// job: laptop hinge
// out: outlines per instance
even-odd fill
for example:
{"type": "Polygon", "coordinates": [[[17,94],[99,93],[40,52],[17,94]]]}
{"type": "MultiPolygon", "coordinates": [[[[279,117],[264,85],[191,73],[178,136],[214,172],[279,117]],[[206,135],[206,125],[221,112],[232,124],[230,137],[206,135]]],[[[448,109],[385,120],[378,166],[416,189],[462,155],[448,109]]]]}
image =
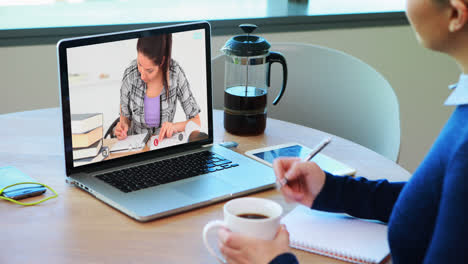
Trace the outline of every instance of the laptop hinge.
{"type": "Polygon", "coordinates": [[[212,142],[211,144],[202,145],[202,148],[208,147],[212,147],[213,146],[212,142]]]}

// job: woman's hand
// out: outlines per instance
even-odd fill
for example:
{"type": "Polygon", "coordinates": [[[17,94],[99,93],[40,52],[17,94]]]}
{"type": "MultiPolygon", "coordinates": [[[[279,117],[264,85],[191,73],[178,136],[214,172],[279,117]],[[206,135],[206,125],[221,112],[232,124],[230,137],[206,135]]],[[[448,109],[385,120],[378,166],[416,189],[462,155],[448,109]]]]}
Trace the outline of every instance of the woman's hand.
{"type": "Polygon", "coordinates": [[[126,122],[119,121],[121,122],[118,122],[115,128],[114,133],[118,139],[118,140],[122,140],[126,138],[127,138],[127,134],[129,126],[126,122]]]}
{"type": "Polygon", "coordinates": [[[287,185],[283,186],[280,190],[286,200],[298,202],[310,208],[317,195],[319,194],[325,183],[325,172],[314,162],[304,162],[297,158],[279,158],[274,160],[273,165],[277,180],[281,182],[281,179],[286,178],[288,183],[287,185]]]}
{"type": "Polygon", "coordinates": [[[266,264],[273,260],[276,256],[290,251],[289,244],[289,234],[284,225],[278,229],[276,236],[273,240],[264,240],[251,237],[232,232],[226,229],[221,228],[218,233],[218,237],[220,241],[219,247],[221,252],[225,257],[228,264],[266,264]]]}
{"type": "Polygon", "coordinates": [[[170,122],[164,122],[161,127],[160,130],[158,140],[159,142],[166,137],[168,138],[172,137],[174,133],[176,133],[180,131],[184,131],[188,122],[191,121],[195,122],[199,127],[200,125],[200,119],[199,115],[198,115],[193,118],[183,122],[172,123],[170,122]]]}
{"type": "Polygon", "coordinates": [[[160,130],[158,140],[159,142],[166,137],[169,138],[175,133],[178,132],[174,123],[168,122],[164,122],[161,127],[160,130]]]}

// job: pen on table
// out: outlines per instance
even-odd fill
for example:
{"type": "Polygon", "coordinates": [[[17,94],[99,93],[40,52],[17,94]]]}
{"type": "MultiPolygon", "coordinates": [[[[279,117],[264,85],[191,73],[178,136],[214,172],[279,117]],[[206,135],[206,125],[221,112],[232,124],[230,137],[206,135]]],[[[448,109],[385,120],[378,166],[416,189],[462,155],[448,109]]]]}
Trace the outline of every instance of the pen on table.
{"type": "MultiPolygon", "coordinates": [[[[310,154],[303,159],[304,162],[308,162],[309,161],[316,155],[331,141],[331,137],[328,137],[324,139],[310,152],[310,154]]],[[[279,180],[277,184],[279,184],[278,188],[282,188],[284,186],[288,184],[288,179],[285,177],[280,180],[279,180]]]]}

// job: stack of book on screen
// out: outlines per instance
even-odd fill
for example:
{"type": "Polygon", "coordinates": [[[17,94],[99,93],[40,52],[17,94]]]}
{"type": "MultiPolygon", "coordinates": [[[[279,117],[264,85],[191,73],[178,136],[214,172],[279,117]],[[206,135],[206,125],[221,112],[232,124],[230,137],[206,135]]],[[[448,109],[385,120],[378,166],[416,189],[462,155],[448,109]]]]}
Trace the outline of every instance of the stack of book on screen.
{"type": "Polygon", "coordinates": [[[103,117],[102,113],[92,113],[88,114],[71,114],[72,124],[71,128],[72,132],[72,142],[73,152],[74,166],[78,166],[103,160],[106,157],[103,154],[103,117]]]}

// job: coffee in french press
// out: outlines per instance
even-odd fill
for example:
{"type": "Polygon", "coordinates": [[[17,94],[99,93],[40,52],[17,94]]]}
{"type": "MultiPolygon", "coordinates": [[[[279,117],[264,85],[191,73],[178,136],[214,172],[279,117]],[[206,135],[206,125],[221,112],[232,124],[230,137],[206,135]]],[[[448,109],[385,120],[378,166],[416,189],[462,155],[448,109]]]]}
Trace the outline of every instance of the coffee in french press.
{"type": "Polygon", "coordinates": [[[278,97],[274,100],[273,105],[277,104],[285,91],[287,79],[287,67],[285,59],[280,53],[269,51],[271,45],[263,38],[258,36],[250,35],[257,27],[251,24],[243,24],[239,25],[246,34],[232,37],[225,45],[222,49],[225,55],[225,79],[224,102],[224,126],[227,131],[233,134],[242,135],[257,135],[263,133],[266,127],[267,109],[267,99],[268,89],[270,85],[270,75],[271,63],[278,62],[282,65],[283,71],[283,85],[279,93],[278,97]]]}

